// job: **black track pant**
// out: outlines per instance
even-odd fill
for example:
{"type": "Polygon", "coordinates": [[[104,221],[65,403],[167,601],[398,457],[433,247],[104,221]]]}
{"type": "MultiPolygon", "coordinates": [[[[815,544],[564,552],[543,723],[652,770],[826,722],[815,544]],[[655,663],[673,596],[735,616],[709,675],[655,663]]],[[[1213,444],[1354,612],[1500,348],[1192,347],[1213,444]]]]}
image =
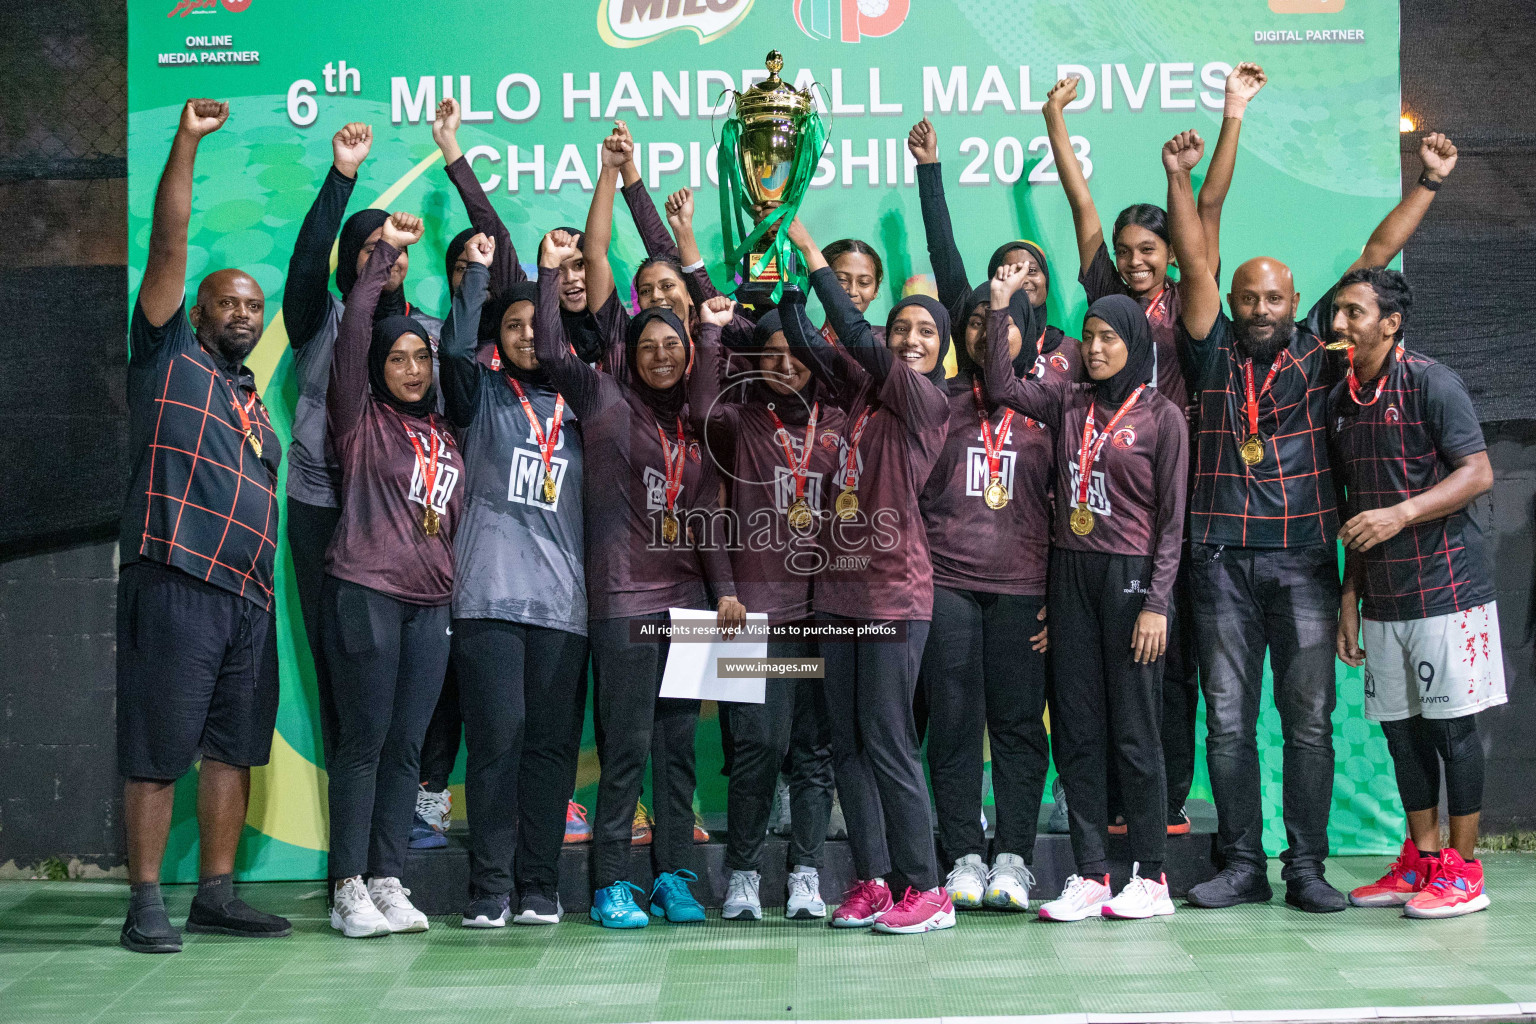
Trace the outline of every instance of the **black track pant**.
{"type": "Polygon", "coordinates": [[[332,880],[361,875],[399,877],[402,872],[419,781],[419,761],[422,739],[439,694],[449,650],[449,606],[414,606],[362,586],[325,576],[321,604],[321,630],[336,713],[335,744],[327,753],[330,821],[329,875],[332,880]]]}
{"type": "Polygon", "coordinates": [[[908,621],[906,642],[863,641],[823,643],[826,698],[832,713],[832,749],[836,783],[848,826],[857,877],[862,880],[883,877],[895,870],[902,882],[920,890],[939,885],[928,789],[922,770],[911,706],[930,624],[926,621],[908,621]]]}
{"type": "Polygon", "coordinates": [[[987,856],[986,839],[980,824],[984,733],[990,735],[996,815],[993,855],[1012,852],[1032,864],[1040,803],[1049,760],[1049,744],[1043,720],[1046,684],[1046,654],[1032,650],[1028,638],[1041,630],[1038,614],[1045,598],[958,590],[936,585],[932,626],[922,660],[921,685],[927,716],[927,755],[939,826],[939,845],[946,865],[968,854],[987,856]]]}
{"type": "Polygon", "coordinates": [[[1430,720],[1417,715],[1404,720],[1380,723],[1387,740],[1404,809],[1409,812],[1438,809],[1440,799],[1440,771],[1443,762],[1446,782],[1447,808],[1450,816],[1457,817],[1480,812],[1484,780],[1484,754],[1476,723],[1476,714],[1456,718],[1430,720]]]}
{"type": "Polygon", "coordinates": [[[1072,845],[1080,875],[1099,876],[1108,871],[1106,850],[1108,765],[1114,762],[1128,826],[1131,854],[1148,878],[1161,871],[1166,841],[1166,799],[1163,757],[1159,734],[1162,712],[1161,679],[1163,659],[1146,666],[1134,663],[1131,645],[1134,627],[1145,597],[1141,590],[1151,578],[1152,558],[1060,550],[1054,551],[1049,580],[1050,650],[1054,669],[1055,703],[1052,723],[1058,745],[1057,760],[1067,794],[1072,845]]]}
{"type": "Polygon", "coordinates": [[[604,888],[623,878],[631,846],[632,821],[641,790],[648,757],[653,763],[655,825],[652,848],[655,872],[671,872],[683,867],[693,836],[692,802],[695,786],[694,740],[700,702],[658,697],[669,648],[668,640],[630,643],[631,622],[652,623],[663,629],[670,621],[666,612],[642,616],[591,621],[589,637],[600,680],[595,699],[600,770],[593,845],[593,877],[596,888],[604,888]]]}
{"type": "Polygon", "coordinates": [[[440,696],[423,742],[421,761],[421,782],[431,792],[440,792],[446,789],[457,760],[463,738],[465,719],[463,712],[456,653],[451,653],[440,696]]]}
{"type": "MultiPolygon", "coordinates": [[[[770,809],[780,768],[787,762],[792,830],[789,864],[819,868],[832,802],[832,778],[829,723],[822,679],[767,679],[764,704],[721,703],[721,717],[733,748],[728,790],[726,867],[731,870],[759,871],[770,809]]],[[[775,641],[768,644],[767,655],[772,658],[811,659],[819,654],[815,642],[775,641]]]]}
{"type": "Polygon", "coordinates": [[[287,502],[287,535],[305,635],[312,655],[317,687],[317,716],[321,731],[322,746],[328,758],[334,742],[335,710],[327,673],[324,646],[321,639],[321,595],[324,577],[324,556],[340,519],[340,509],[313,505],[288,497],[287,502]]]}
{"type": "Polygon", "coordinates": [[[586,638],[562,630],[491,619],[457,619],[453,624],[452,655],[457,668],[467,741],[466,795],[470,829],[471,893],[537,892],[553,899],[558,887],[558,858],[563,844],[566,804],[575,782],[585,704],[586,638]]]}

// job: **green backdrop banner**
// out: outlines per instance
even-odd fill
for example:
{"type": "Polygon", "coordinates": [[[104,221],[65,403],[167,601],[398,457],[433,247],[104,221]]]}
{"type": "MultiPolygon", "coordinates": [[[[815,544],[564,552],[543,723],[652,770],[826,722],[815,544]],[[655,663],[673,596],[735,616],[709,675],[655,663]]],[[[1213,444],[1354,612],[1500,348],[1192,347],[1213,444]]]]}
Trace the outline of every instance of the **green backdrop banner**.
{"type": "MultiPolygon", "coordinates": [[[[1130,202],[1164,200],[1158,148],[1177,131],[1195,127],[1215,142],[1225,73],[1242,59],[1263,63],[1270,82],[1247,112],[1240,158],[1222,229],[1225,262],[1272,254],[1293,266],[1305,306],[1342,271],[1398,196],[1398,4],[1357,0],[1086,0],[1070,4],[988,0],[581,0],[558,4],[380,4],[374,0],[129,0],[129,290],[136,294],[147,248],[153,192],[183,100],[194,95],[229,100],[230,121],[199,150],[188,284],[216,267],[240,266],[266,289],[272,319],[252,361],[279,432],[285,436],[296,388],[279,305],[295,233],[331,160],[329,136],[346,121],[368,121],[375,139],[352,203],[418,212],[428,226],[405,287],[413,304],[446,312],[443,246],[466,222],[429,132],[435,102],[451,94],[466,108],[460,141],[528,263],[544,230],[583,221],[597,171],[599,142],[614,117],[630,122],[644,179],[654,191],[699,188],[701,244],[720,259],[712,148],[727,106],[721,92],[761,79],[765,51],[780,48],[797,85],[822,84],[830,138],[803,212],[819,238],[864,237],[884,255],[888,279],[872,317],[929,273],[906,130],[925,114],[937,125],[957,240],[976,268],[1000,241],[1023,236],[1043,241],[1053,269],[1052,320],[1071,329],[1083,314],[1070,217],[1050,160],[1040,105],[1052,81],[1068,73],[1085,79],[1068,123],[1105,220],[1130,202]]],[[[282,699],[271,766],[256,772],[241,869],[248,878],[323,878],[328,832],[312,670],[284,545],[278,567],[282,699]]],[[[1383,738],[1362,719],[1359,674],[1340,666],[1335,735],[1338,768],[1330,833],[1335,853],[1393,851],[1404,827],[1383,738]]],[[[1277,716],[1267,695],[1259,726],[1269,849],[1284,845],[1279,812],[1282,751],[1277,716]]],[[[706,811],[724,807],[717,731],[708,710],[700,730],[700,801],[706,811]]],[[[196,839],[189,788],[178,805],[166,877],[195,878],[196,839]]],[[[622,279],[642,254],[637,236],[621,214],[613,248],[622,279]]],[[[577,792],[591,797],[597,768],[587,732],[577,792]]],[[[1210,796],[1202,756],[1194,796],[1210,796]]]]}

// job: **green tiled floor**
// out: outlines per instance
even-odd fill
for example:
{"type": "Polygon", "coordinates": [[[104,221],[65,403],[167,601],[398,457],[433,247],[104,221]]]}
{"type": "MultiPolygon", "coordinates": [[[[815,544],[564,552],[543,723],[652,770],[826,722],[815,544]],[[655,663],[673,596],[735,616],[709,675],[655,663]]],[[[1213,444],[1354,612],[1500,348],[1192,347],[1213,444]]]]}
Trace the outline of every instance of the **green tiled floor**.
{"type": "MultiPolygon", "coordinates": [[[[1126,1013],[1536,1002],[1536,856],[1511,854],[1487,858],[1492,910],[1453,922],[1414,922],[1389,911],[1360,911],[1317,918],[1274,904],[1216,912],[1183,909],[1169,919],[1052,926],[1021,916],[965,914],[956,930],[920,937],[888,937],[770,919],[753,926],[711,920],[694,927],[655,925],[639,933],[606,932],[573,915],[560,927],[478,932],[461,929],[454,918],[435,919],[430,934],[348,942],[329,931],[316,883],[249,885],[248,899],[295,919],[296,937],[260,943],[190,935],[184,953],[161,958],[128,954],[115,945],[127,893],[120,884],[0,882],[0,1021],[173,1024],[307,1024],[311,1022],[589,1024],[675,1020],[947,1017],[1082,1012],[1126,1013]]],[[[1330,863],[1330,878],[1343,888],[1372,879],[1386,866],[1385,858],[1343,858],[1330,863]]],[[[191,890],[167,888],[174,916],[184,913],[191,890]]]]}

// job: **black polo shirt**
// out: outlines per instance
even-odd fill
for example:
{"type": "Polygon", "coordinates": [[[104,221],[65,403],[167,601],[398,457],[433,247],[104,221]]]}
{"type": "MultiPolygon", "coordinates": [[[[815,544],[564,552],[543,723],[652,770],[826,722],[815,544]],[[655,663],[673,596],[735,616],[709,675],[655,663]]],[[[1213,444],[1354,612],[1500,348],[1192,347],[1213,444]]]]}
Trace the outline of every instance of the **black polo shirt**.
{"type": "MultiPolygon", "coordinates": [[[[1188,339],[1188,359],[1199,398],[1188,536],[1191,543],[1271,549],[1334,543],[1339,525],[1327,443],[1327,409],[1330,390],[1339,377],[1339,360],[1324,349],[1333,299],[1330,289],[1297,328],[1270,389],[1258,398],[1258,427],[1264,443],[1264,458],[1254,466],[1245,465],[1238,450],[1247,433],[1245,358],[1238,352],[1231,320],[1221,311],[1205,340],[1188,339]]],[[[1261,391],[1270,366],[1254,364],[1255,392],[1261,391]]]]}
{"type": "MultiPolygon", "coordinates": [[[[1481,427],[1465,385],[1453,370],[1425,356],[1396,347],[1390,358],[1378,396],[1375,381],[1362,381],[1358,403],[1343,380],[1330,395],[1331,427],[1337,473],[1345,491],[1346,516],[1396,505],[1435,486],[1454,470],[1456,461],[1487,449],[1481,427]]],[[[1447,517],[1406,527],[1394,537],[1359,556],[1364,566],[1363,615],[1377,621],[1418,619],[1467,610],[1492,601],[1495,596],[1480,516],[1487,499],[1481,499],[1447,517]]]]}
{"type": "Polygon", "coordinates": [[[282,447],[256,390],[253,375],[243,367],[223,368],[198,342],[186,317],[185,302],[161,328],[152,326],[136,302],[130,325],[130,357],[128,371],[129,441],[133,470],[120,529],[120,561],[123,566],[142,558],[168,565],[271,609],[278,523],[277,482],[282,447]],[[247,439],[237,402],[262,446],[259,458],[247,439]]]}

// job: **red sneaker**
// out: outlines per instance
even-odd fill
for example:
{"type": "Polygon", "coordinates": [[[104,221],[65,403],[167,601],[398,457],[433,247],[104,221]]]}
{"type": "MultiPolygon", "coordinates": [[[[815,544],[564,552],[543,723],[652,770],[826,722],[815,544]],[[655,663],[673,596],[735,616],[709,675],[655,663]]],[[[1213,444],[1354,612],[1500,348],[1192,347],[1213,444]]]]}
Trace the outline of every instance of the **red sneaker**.
{"type": "Polygon", "coordinates": [[[592,838],[592,830],[587,818],[588,809],[573,800],[569,800],[568,805],[563,843],[574,844],[590,842],[592,838]]]}
{"type": "Polygon", "coordinates": [[[1446,848],[1441,851],[1439,862],[1427,885],[1404,904],[1404,914],[1409,917],[1427,919],[1458,917],[1486,909],[1491,903],[1484,889],[1484,880],[1481,862],[1477,860],[1465,861],[1454,848],[1446,848]]]}
{"type": "Polygon", "coordinates": [[[879,881],[857,881],[847,893],[829,922],[832,927],[847,928],[858,928],[871,926],[885,913],[892,909],[893,901],[888,886],[879,881]]]}
{"type": "Polygon", "coordinates": [[[954,927],[956,921],[954,908],[946,889],[942,887],[920,891],[909,887],[901,900],[881,916],[873,925],[873,931],[895,934],[912,934],[954,927]]]}
{"type": "Polygon", "coordinates": [[[1383,877],[1374,883],[1356,888],[1349,895],[1350,902],[1357,907],[1402,906],[1429,883],[1435,868],[1436,860],[1421,857],[1414,843],[1409,838],[1404,843],[1399,855],[1383,877]]]}
{"type": "Polygon", "coordinates": [[[1124,835],[1128,833],[1128,825],[1122,816],[1117,816],[1115,822],[1109,825],[1107,830],[1110,835],[1124,835]]]}

